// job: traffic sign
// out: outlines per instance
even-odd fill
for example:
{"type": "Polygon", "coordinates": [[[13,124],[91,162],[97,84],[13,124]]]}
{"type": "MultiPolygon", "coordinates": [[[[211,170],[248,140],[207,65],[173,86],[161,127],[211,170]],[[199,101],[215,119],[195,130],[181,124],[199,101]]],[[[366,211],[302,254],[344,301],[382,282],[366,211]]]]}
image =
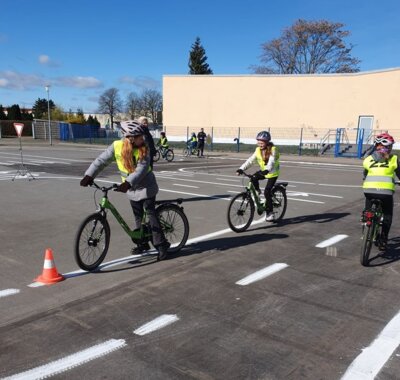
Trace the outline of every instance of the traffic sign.
{"type": "Polygon", "coordinates": [[[15,129],[18,136],[19,137],[21,137],[24,126],[24,124],[22,123],[13,123],[15,129]]]}

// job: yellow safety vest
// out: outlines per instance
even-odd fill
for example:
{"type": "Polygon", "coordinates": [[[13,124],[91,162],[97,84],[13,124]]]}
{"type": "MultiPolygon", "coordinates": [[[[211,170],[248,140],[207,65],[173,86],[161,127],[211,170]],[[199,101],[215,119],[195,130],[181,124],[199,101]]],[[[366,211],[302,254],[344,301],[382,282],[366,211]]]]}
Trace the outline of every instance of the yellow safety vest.
{"type": "Polygon", "coordinates": [[[395,154],[386,161],[382,162],[377,162],[370,154],[363,162],[363,166],[368,172],[367,176],[363,182],[363,186],[364,192],[368,193],[391,194],[395,191],[395,171],[397,168],[397,163],[398,159],[395,154]]]}
{"type": "Polygon", "coordinates": [[[168,145],[168,141],[166,137],[164,138],[160,138],[160,145],[163,147],[168,148],[169,144],[168,145]]]}
{"type": "MultiPolygon", "coordinates": [[[[265,174],[265,178],[271,178],[278,177],[280,173],[279,153],[277,148],[274,145],[271,150],[271,154],[275,154],[275,161],[274,166],[270,172],[266,175],[265,174]]],[[[266,170],[266,164],[264,161],[260,147],[257,147],[255,151],[256,155],[257,161],[261,169],[261,171],[266,170]]]]}
{"type": "MultiPolygon", "coordinates": [[[[118,140],[113,142],[114,148],[114,158],[116,162],[121,175],[122,181],[123,182],[125,181],[126,177],[130,174],[126,168],[125,167],[122,158],[122,154],[123,140],[118,140]]],[[[132,153],[133,157],[133,161],[135,168],[137,165],[137,163],[139,159],[139,149],[134,147],[132,153]]],[[[152,171],[151,170],[151,168],[149,164],[148,172],[152,171]]]]}

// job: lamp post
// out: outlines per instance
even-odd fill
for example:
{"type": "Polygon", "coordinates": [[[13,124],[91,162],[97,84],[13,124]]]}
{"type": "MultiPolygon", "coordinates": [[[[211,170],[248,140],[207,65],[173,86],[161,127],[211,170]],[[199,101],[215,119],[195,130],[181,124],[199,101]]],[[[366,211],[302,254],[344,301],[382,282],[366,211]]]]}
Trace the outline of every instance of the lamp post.
{"type": "Polygon", "coordinates": [[[50,145],[52,145],[52,141],[51,126],[51,121],[50,108],[49,97],[49,93],[50,85],[46,85],[45,87],[46,93],[47,91],[48,108],[48,125],[49,137],[50,145]]]}

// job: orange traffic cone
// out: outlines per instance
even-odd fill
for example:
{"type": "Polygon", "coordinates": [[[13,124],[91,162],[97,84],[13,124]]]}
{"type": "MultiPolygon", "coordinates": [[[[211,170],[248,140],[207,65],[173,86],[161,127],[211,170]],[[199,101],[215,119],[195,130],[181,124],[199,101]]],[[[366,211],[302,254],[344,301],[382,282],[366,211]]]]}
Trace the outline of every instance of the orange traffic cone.
{"type": "Polygon", "coordinates": [[[45,257],[43,271],[41,275],[37,277],[34,281],[43,283],[48,284],[52,284],[58,282],[59,282],[65,279],[61,274],[59,274],[56,268],[54,261],[52,249],[48,248],[47,248],[45,253],[45,257]]]}

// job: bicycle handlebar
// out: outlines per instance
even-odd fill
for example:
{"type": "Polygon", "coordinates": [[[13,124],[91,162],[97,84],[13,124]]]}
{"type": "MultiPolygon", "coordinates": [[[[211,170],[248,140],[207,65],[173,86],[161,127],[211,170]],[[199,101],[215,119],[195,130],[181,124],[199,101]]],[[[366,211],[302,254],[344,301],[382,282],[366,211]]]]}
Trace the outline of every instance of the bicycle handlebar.
{"type": "Polygon", "coordinates": [[[93,181],[93,182],[90,186],[102,191],[102,192],[106,193],[111,190],[113,189],[114,191],[117,190],[119,185],[114,183],[109,187],[105,187],[103,186],[101,187],[98,185],[93,181]]]}

